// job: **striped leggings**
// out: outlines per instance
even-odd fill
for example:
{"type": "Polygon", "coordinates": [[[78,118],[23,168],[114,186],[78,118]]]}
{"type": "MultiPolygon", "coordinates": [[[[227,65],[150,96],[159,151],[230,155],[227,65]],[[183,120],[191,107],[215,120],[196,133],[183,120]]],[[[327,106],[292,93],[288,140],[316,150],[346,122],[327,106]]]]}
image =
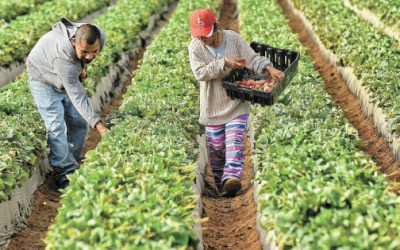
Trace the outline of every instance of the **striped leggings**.
{"type": "Polygon", "coordinates": [[[218,186],[222,186],[223,181],[233,177],[239,178],[243,170],[244,163],[243,154],[243,141],[247,122],[249,114],[245,114],[236,118],[224,125],[210,126],[206,126],[206,134],[207,138],[210,162],[211,169],[214,176],[215,184],[218,186]]]}

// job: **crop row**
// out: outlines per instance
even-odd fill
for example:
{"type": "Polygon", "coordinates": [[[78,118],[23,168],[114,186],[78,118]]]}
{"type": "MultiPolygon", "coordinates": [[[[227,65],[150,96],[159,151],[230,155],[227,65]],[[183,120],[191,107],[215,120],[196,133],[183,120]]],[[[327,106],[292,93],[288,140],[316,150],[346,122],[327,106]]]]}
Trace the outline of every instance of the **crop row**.
{"type": "Polygon", "coordinates": [[[194,222],[190,212],[195,205],[191,181],[195,176],[196,162],[196,135],[199,131],[198,84],[191,73],[187,49],[191,38],[188,22],[191,11],[206,6],[215,10],[220,1],[203,0],[199,1],[181,0],[168,23],[148,46],[140,67],[135,73],[136,75],[124,98],[121,108],[114,116],[112,129],[105,134],[96,149],[87,153],[85,164],[71,177],[71,184],[61,201],[63,205],[56,219],[57,223],[50,230],[47,238],[48,248],[69,249],[76,247],[87,249],[189,249],[197,240],[191,226],[194,222]]]}
{"type": "Polygon", "coordinates": [[[139,34],[141,31],[146,29],[148,25],[150,16],[155,13],[160,12],[161,8],[172,0],[162,0],[158,1],[152,0],[141,1],[131,0],[125,0],[115,8],[110,7],[105,15],[100,15],[95,21],[95,23],[101,26],[105,31],[107,35],[107,40],[105,49],[102,52],[100,57],[96,58],[88,67],[88,72],[90,72],[90,77],[83,84],[89,96],[91,97],[101,79],[107,75],[109,71],[109,67],[118,60],[120,59],[122,54],[130,49],[132,44],[140,38],[139,34]],[[135,13],[127,13],[124,10],[128,4],[135,5],[135,13]]]}
{"type": "Polygon", "coordinates": [[[41,118],[36,106],[30,93],[26,73],[20,79],[8,85],[0,90],[0,161],[0,202],[7,200],[7,196],[10,196],[15,187],[27,179],[32,176],[37,157],[42,157],[47,155],[46,150],[46,130],[43,123],[41,125],[41,118]]]}
{"type": "Polygon", "coordinates": [[[17,17],[28,13],[33,10],[35,10],[36,6],[40,5],[46,1],[52,1],[50,0],[29,0],[25,1],[15,0],[0,0],[0,7],[1,5],[0,14],[0,26],[5,23],[17,17]]]}
{"type": "Polygon", "coordinates": [[[389,26],[395,27],[396,29],[400,30],[400,2],[395,0],[366,0],[360,1],[352,0],[348,0],[351,4],[356,6],[360,9],[366,9],[372,12],[384,23],[389,26]]]}
{"type": "MultiPolygon", "coordinates": [[[[0,202],[6,200],[6,196],[11,194],[14,188],[33,174],[34,163],[37,157],[44,157],[47,155],[46,148],[46,130],[36,106],[29,90],[26,73],[23,73],[17,80],[0,89],[0,127],[0,140],[2,143],[0,146],[0,167],[2,171],[0,175],[0,202]]],[[[88,70],[90,75],[96,75],[96,77],[87,79],[86,89],[89,94],[93,91],[93,81],[98,80],[107,73],[112,62],[117,61],[121,58],[123,52],[129,48],[129,44],[139,39],[139,33],[141,29],[147,26],[149,16],[160,11],[162,7],[171,1],[166,0],[162,1],[150,0],[145,1],[123,0],[119,0],[117,4],[109,8],[106,13],[94,21],[103,28],[108,36],[106,45],[103,51],[92,63],[88,70]],[[128,9],[132,11],[124,11],[128,9]]]]}
{"type": "Polygon", "coordinates": [[[40,37],[51,30],[53,24],[58,21],[62,17],[68,17],[70,21],[75,21],[107,5],[111,0],[90,0],[86,1],[72,0],[62,0],[60,1],[52,1],[46,2],[38,6],[35,11],[24,16],[20,16],[6,24],[0,26],[0,55],[0,67],[6,67],[18,61],[23,61],[40,37]]]}
{"type": "Polygon", "coordinates": [[[364,154],[359,148],[360,142],[355,128],[343,116],[343,112],[335,106],[330,97],[324,90],[324,84],[319,75],[314,69],[312,60],[290,27],[280,5],[275,1],[240,1],[241,24],[240,29],[246,41],[255,40],[281,48],[289,48],[300,52],[301,56],[298,73],[277,104],[267,108],[258,107],[254,110],[253,121],[255,129],[255,149],[252,159],[258,170],[256,180],[262,184],[258,193],[259,211],[261,215],[260,226],[266,230],[274,230],[279,242],[284,244],[285,249],[400,249],[400,236],[396,233],[400,228],[400,199],[393,193],[387,191],[388,181],[383,174],[376,171],[376,166],[369,155],[364,154]]]}
{"type": "Polygon", "coordinates": [[[354,68],[354,73],[358,79],[362,80],[362,85],[368,89],[369,102],[373,105],[377,104],[381,108],[388,117],[388,124],[387,131],[391,134],[396,133],[400,136],[400,100],[397,94],[400,90],[400,87],[397,80],[400,76],[400,46],[397,41],[388,37],[383,31],[375,29],[372,25],[361,19],[350,10],[344,6],[343,1],[321,1],[313,0],[309,1],[297,0],[293,0],[295,8],[301,11],[310,22],[315,32],[319,37],[324,46],[338,56],[337,63],[338,66],[354,68]]]}

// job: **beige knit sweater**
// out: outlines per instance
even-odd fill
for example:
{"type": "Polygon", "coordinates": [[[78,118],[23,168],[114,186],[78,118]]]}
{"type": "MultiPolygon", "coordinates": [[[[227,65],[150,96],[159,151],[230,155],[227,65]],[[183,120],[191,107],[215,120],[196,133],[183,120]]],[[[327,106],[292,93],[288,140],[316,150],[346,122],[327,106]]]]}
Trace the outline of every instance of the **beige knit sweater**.
{"type": "Polygon", "coordinates": [[[227,95],[225,88],[222,87],[221,79],[229,73],[231,68],[225,66],[225,58],[231,58],[237,56],[245,58],[247,68],[256,72],[262,62],[272,65],[267,58],[259,56],[244,40],[240,35],[233,31],[225,30],[223,32],[225,39],[225,49],[221,59],[215,59],[214,56],[200,40],[193,38],[189,46],[189,53],[191,68],[195,77],[200,83],[200,114],[199,123],[206,125],[220,125],[225,124],[237,117],[244,114],[249,114],[252,110],[251,106],[249,102],[242,102],[238,99],[232,100],[227,95]]]}

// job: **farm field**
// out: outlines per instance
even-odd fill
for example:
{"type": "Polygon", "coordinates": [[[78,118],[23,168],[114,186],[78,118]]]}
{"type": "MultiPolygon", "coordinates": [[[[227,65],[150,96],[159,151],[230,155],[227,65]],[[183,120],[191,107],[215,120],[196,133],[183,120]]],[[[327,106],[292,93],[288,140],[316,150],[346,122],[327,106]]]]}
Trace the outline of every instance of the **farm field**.
{"type": "Polygon", "coordinates": [[[22,4],[17,1],[5,1],[8,11],[0,12],[0,32],[5,35],[0,38],[0,66],[5,69],[14,63],[23,61],[41,36],[62,16],[76,21],[103,7],[109,7],[93,21],[104,29],[107,35],[106,47],[87,69],[90,76],[82,85],[109,130],[103,135],[91,128],[82,153],[83,163],[70,178],[70,186],[60,191],[42,166],[49,152],[46,141],[46,129],[29,89],[26,71],[0,90],[0,205],[11,207],[15,194],[39,174],[43,178],[28,202],[18,225],[0,238],[0,249],[306,249],[400,249],[400,199],[399,195],[400,165],[400,43],[395,32],[399,29],[398,12],[400,5],[397,1],[231,0],[172,1],[134,0],[94,1],[83,4],[74,0],[52,1],[31,1],[22,4]],[[234,198],[217,195],[205,145],[204,126],[199,123],[199,84],[190,68],[188,49],[190,39],[189,15],[198,8],[209,8],[216,14],[220,28],[238,32],[248,44],[253,41],[299,52],[300,58],[296,75],[271,106],[253,104],[244,139],[244,171],[241,178],[242,188],[234,198]],[[356,8],[373,13],[380,26],[365,18],[356,8]]]}

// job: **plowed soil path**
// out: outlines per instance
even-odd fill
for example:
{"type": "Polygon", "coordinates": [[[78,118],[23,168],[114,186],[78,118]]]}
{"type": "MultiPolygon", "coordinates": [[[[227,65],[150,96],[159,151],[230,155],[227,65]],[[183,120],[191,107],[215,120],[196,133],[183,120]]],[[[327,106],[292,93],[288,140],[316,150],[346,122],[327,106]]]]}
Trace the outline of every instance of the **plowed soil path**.
{"type": "MultiPolygon", "coordinates": [[[[262,249],[260,238],[256,228],[256,222],[257,206],[253,198],[254,189],[251,180],[255,177],[254,166],[250,161],[251,153],[251,149],[246,133],[244,144],[244,161],[245,159],[244,169],[241,178],[242,188],[236,196],[232,198],[216,197],[216,188],[210,166],[208,164],[204,175],[206,191],[207,195],[202,195],[202,200],[204,209],[202,217],[209,219],[201,225],[205,228],[203,231],[203,243],[204,249],[245,249],[258,250],[262,249]]],[[[221,10],[219,21],[219,29],[228,29],[238,32],[238,22],[236,14],[236,4],[231,3],[231,0],[225,0],[221,10]]]]}

